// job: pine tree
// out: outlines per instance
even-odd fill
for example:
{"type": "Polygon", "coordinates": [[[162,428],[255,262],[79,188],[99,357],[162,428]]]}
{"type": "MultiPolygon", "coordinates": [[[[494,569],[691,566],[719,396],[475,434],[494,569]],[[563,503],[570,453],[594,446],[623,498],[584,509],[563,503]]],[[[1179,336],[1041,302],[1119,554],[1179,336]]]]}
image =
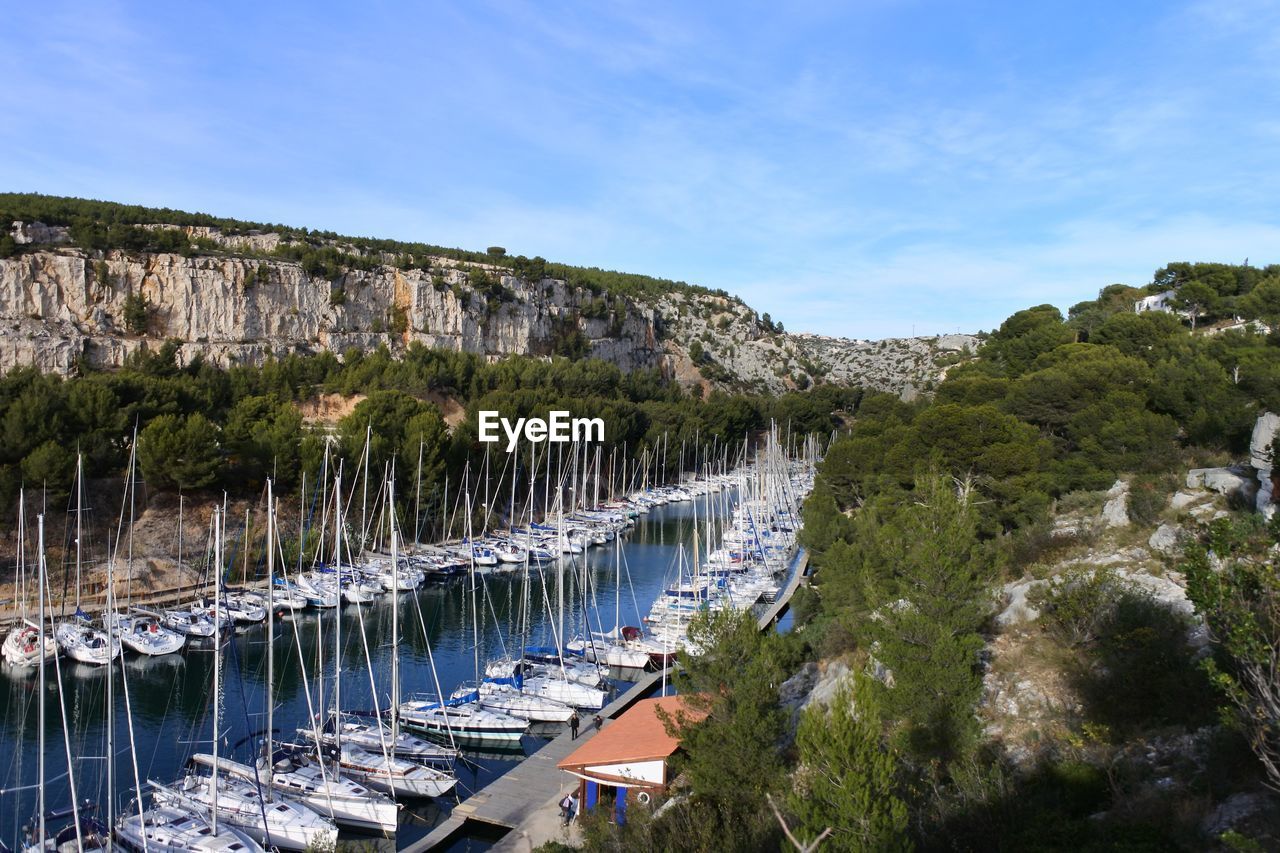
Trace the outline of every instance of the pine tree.
{"type": "Polygon", "coordinates": [[[864,625],[864,642],[876,659],[892,672],[892,688],[882,690],[886,717],[900,722],[902,741],[918,758],[951,757],[967,747],[975,733],[973,708],[982,691],[977,657],[984,643],[978,631],[991,609],[989,590],[996,568],[995,550],[977,539],[978,520],[970,489],[935,471],[919,479],[913,502],[863,532],[867,541],[856,543],[866,551],[865,600],[877,606],[864,625]]]}
{"type": "Polygon", "coordinates": [[[796,739],[800,762],[794,778],[795,785],[786,803],[799,822],[800,837],[816,837],[828,828],[832,830],[821,849],[835,851],[904,851],[912,848],[906,834],[908,815],[906,804],[895,794],[895,768],[899,759],[883,743],[882,728],[875,695],[868,680],[859,677],[852,688],[843,687],[833,699],[829,710],[817,704],[811,705],[801,718],[796,739]]]}

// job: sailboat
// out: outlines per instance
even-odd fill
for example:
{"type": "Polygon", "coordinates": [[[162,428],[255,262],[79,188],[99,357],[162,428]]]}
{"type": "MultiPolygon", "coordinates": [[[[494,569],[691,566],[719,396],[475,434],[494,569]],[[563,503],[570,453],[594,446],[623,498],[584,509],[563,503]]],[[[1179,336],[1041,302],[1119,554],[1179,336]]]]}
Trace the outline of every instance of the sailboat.
{"type": "MultiPolygon", "coordinates": [[[[408,797],[436,797],[445,794],[457,784],[456,776],[444,769],[422,765],[396,757],[382,740],[377,750],[366,749],[358,743],[344,740],[342,726],[333,729],[333,738],[329,750],[336,760],[341,772],[371,788],[390,794],[393,798],[408,797]]],[[[335,480],[335,536],[333,557],[335,565],[341,565],[343,553],[343,518],[339,476],[335,480]]],[[[341,619],[335,621],[334,712],[341,715],[341,638],[341,619]]],[[[398,656],[393,649],[392,661],[393,703],[398,687],[398,656]]],[[[397,562],[395,528],[392,530],[392,562],[397,562]]],[[[358,598],[353,601],[363,624],[362,602],[358,598]]],[[[393,604],[398,615],[399,595],[393,594],[393,604]]],[[[393,644],[397,639],[398,625],[393,630],[393,644]]],[[[392,577],[394,587],[398,574],[392,577]]],[[[371,660],[365,661],[371,668],[371,660]]]]}
{"type": "MultiPolygon", "coordinates": [[[[262,847],[245,833],[227,824],[213,825],[203,814],[153,800],[152,805],[137,812],[131,812],[122,817],[115,827],[116,842],[129,853],[265,853],[262,847]]],[[[155,792],[169,792],[165,786],[152,782],[155,792]]]]}
{"type": "Polygon", "coordinates": [[[29,618],[26,589],[25,494],[20,490],[19,497],[17,559],[22,616],[20,623],[9,631],[0,650],[3,660],[12,667],[22,669],[39,667],[56,656],[58,649],[56,641],[51,637],[46,636],[43,625],[32,623],[29,618]]]}
{"type": "Polygon", "coordinates": [[[156,615],[140,610],[132,610],[129,614],[116,614],[114,622],[114,627],[121,642],[131,650],[143,655],[154,656],[176,653],[185,646],[186,636],[165,626],[156,615]]]}
{"type": "MultiPolygon", "coordinates": [[[[51,812],[47,811],[45,757],[46,658],[37,656],[37,785],[38,795],[34,837],[28,838],[22,849],[24,853],[82,853],[106,849],[108,832],[104,826],[86,814],[82,816],[77,799],[76,772],[74,767],[58,655],[50,657],[55,670],[59,708],[62,720],[71,808],[67,811],[51,812]],[[53,817],[65,817],[69,815],[73,820],[72,824],[51,835],[46,822],[53,817]]],[[[44,637],[47,573],[44,544],[44,518],[42,514],[37,516],[38,539],[37,590],[38,608],[38,644],[42,644],[44,637]]]]}
{"type": "Polygon", "coordinates": [[[589,661],[605,664],[610,670],[623,669],[642,670],[651,664],[649,650],[632,644],[640,638],[640,629],[629,626],[621,626],[621,602],[622,596],[621,577],[621,538],[615,539],[615,614],[614,627],[611,632],[596,632],[585,638],[581,636],[566,644],[566,649],[572,654],[581,656],[589,661]]]}
{"type": "MultiPolygon", "coordinates": [[[[273,485],[267,480],[267,571],[268,575],[267,666],[267,722],[262,754],[255,765],[248,765],[222,758],[218,758],[219,769],[248,782],[260,783],[284,796],[297,801],[342,826],[394,835],[398,821],[398,806],[391,800],[352,780],[340,778],[319,760],[314,761],[302,751],[276,750],[273,740],[274,722],[274,674],[275,596],[278,589],[275,583],[275,561],[278,543],[273,485]]],[[[212,766],[211,756],[197,755],[194,760],[212,766]]],[[[294,631],[301,666],[302,657],[299,637],[294,631]]],[[[308,688],[307,701],[309,708],[311,700],[308,688]]]]}
{"type": "Polygon", "coordinates": [[[81,586],[82,545],[83,533],[82,517],[83,505],[83,469],[82,456],[77,455],[75,554],[77,606],[74,616],[71,620],[61,622],[55,627],[54,636],[64,654],[76,661],[91,665],[105,665],[120,655],[121,645],[118,639],[109,639],[107,634],[93,627],[87,615],[79,606],[79,594],[81,586]]]}
{"type": "MultiPolygon", "coordinates": [[[[158,656],[176,653],[185,646],[186,636],[165,626],[156,614],[131,608],[126,614],[107,611],[103,621],[110,621],[110,627],[125,647],[145,656],[158,656]]],[[[129,487],[127,493],[130,507],[127,564],[132,567],[132,550],[134,519],[132,513],[134,491],[136,487],[136,472],[132,469],[135,461],[131,454],[128,476],[129,487]]],[[[121,518],[124,514],[122,505],[121,518]]]]}
{"type": "MultiPolygon", "coordinates": [[[[453,743],[489,746],[515,746],[529,727],[529,721],[488,709],[482,705],[478,690],[472,690],[443,701],[433,701],[427,697],[420,697],[394,705],[396,717],[407,726],[453,743]]],[[[476,599],[476,559],[473,549],[470,559],[470,572],[474,662],[477,684],[479,680],[479,620],[476,599]]],[[[466,494],[468,529],[470,535],[470,493],[466,494]]]]}
{"type": "MultiPolygon", "coordinates": [[[[223,821],[263,844],[281,849],[302,850],[317,847],[331,848],[336,841],[336,828],[333,822],[299,803],[282,798],[275,798],[271,789],[235,776],[219,780],[220,762],[217,753],[219,738],[219,704],[221,673],[220,639],[214,650],[213,753],[193,756],[191,769],[173,786],[154,786],[153,799],[161,804],[208,815],[213,824],[223,821]],[[211,771],[209,777],[197,772],[197,767],[208,767],[211,771]]],[[[222,527],[220,510],[214,508],[214,549],[215,601],[220,600],[222,565],[222,527]]]]}

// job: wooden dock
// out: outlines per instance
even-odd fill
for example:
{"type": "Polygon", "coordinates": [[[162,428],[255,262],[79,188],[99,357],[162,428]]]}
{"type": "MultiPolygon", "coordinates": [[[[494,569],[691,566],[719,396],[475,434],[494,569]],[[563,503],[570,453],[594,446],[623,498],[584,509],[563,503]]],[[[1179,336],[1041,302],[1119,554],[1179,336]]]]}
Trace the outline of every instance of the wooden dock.
{"type": "MultiPolygon", "coordinates": [[[[493,847],[494,852],[516,848],[516,843],[522,840],[532,848],[536,832],[527,825],[536,819],[544,825],[549,817],[556,822],[555,804],[565,783],[565,775],[557,767],[557,763],[596,733],[585,718],[578,739],[574,740],[567,730],[533,754],[514,766],[503,775],[456,806],[447,818],[422,839],[404,848],[404,853],[425,853],[442,848],[463,833],[468,824],[479,824],[490,831],[508,830],[509,834],[493,847]]],[[[768,609],[760,616],[760,630],[767,630],[784,614],[796,589],[807,580],[808,554],[802,548],[794,559],[787,582],[768,609]]],[[[651,693],[669,671],[660,670],[646,675],[607,705],[600,714],[606,721],[611,720],[651,693]]]]}

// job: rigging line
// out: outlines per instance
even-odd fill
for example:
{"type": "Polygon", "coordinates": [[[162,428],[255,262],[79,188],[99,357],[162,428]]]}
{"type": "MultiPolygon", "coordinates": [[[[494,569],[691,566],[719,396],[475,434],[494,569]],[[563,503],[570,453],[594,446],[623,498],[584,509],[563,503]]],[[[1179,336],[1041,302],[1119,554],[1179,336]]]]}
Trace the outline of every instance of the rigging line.
{"type": "MultiPolygon", "coordinates": [[[[244,686],[244,672],[237,644],[232,639],[228,644],[231,650],[230,658],[235,670],[237,687],[240,697],[240,702],[246,731],[253,733],[253,725],[249,718],[248,709],[244,686]]],[[[259,794],[257,801],[261,818],[267,846],[271,846],[271,830],[266,813],[266,797],[262,795],[263,786],[259,777],[257,762],[252,760],[251,765],[254,775],[254,785],[259,794]]],[[[215,759],[220,761],[219,754],[215,743],[215,759]]],[[[268,732],[266,737],[270,738],[272,733],[268,732]]]]}
{"type": "MultiPolygon", "coordinates": [[[[301,683],[308,710],[308,725],[312,728],[316,749],[317,761],[330,814],[333,814],[332,790],[329,784],[328,770],[323,759],[323,743],[318,725],[318,718],[312,696],[310,682],[307,675],[305,656],[301,643],[301,633],[295,620],[293,627],[294,644],[298,655],[298,662],[301,678],[301,683]]],[[[266,760],[274,761],[274,745],[272,741],[272,732],[267,732],[267,751],[266,760]]],[[[287,585],[289,583],[287,565],[283,560],[283,541],[279,542],[282,572],[287,585]]],[[[317,616],[318,623],[322,614],[317,616]]]]}
{"type": "MultiPolygon", "coordinates": [[[[413,599],[423,634],[433,681],[436,689],[437,699],[442,707],[445,701],[434,659],[429,633],[421,605],[420,596],[414,594],[413,599]]],[[[442,714],[449,739],[451,748],[457,750],[457,743],[447,714],[442,714]]],[[[443,610],[444,597],[442,595],[439,610],[443,610]]]]}

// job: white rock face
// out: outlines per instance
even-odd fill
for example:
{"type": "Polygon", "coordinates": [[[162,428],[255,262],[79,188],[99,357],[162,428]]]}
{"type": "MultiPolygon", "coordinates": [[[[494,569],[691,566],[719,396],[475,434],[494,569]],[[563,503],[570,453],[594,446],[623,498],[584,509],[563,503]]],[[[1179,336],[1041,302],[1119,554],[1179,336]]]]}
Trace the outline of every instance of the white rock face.
{"type": "Polygon", "coordinates": [[[1167,555],[1176,553],[1179,543],[1180,528],[1168,524],[1161,524],[1149,538],[1148,543],[1152,550],[1167,555]]]}
{"type": "MultiPolygon", "coordinates": [[[[574,322],[588,341],[591,354],[629,369],[664,366],[665,358],[657,341],[654,310],[632,302],[619,324],[611,318],[578,318],[578,309],[593,297],[588,291],[570,289],[557,279],[528,284],[507,275],[502,282],[516,297],[490,309],[479,295],[466,289],[460,297],[450,289],[437,290],[422,270],[403,272],[392,267],[350,272],[332,282],[307,275],[298,263],[229,257],[185,257],[174,254],[127,255],[112,251],[99,266],[77,250],[35,252],[0,261],[0,323],[8,331],[0,340],[0,370],[28,363],[65,373],[81,355],[97,366],[119,367],[130,352],[148,343],[153,347],[169,337],[183,342],[179,358],[184,364],[198,354],[217,364],[259,363],[271,356],[328,349],[340,353],[351,347],[369,350],[383,343],[396,352],[412,343],[489,355],[551,354],[559,323],[574,322]],[[151,305],[147,337],[128,336],[124,331],[124,302],[130,294],[141,294],[151,305]],[[267,281],[257,279],[260,267],[266,269],[267,281]],[[331,291],[344,294],[342,301],[331,298],[331,291]],[[403,329],[397,329],[397,316],[403,316],[403,329]]],[[[451,269],[444,274],[447,282],[461,281],[461,274],[451,269]]]]}
{"type": "Polygon", "coordinates": [[[1196,503],[1204,500],[1208,497],[1207,493],[1200,491],[1179,491],[1173,495],[1170,501],[1171,508],[1175,510],[1181,510],[1196,503]]]}
{"type": "Polygon", "coordinates": [[[935,337],[892,339],[877,341],[854,340],[809,334],[791,335],[793,344],[806,361],[824,368],[826,379],[845,384],[863,383],[879,389],[893,391],[907,400],[917,396],[927,385],[942,380],[946,370],[937,366],[938,358],[976,352],[981,341],[972,335],[943,335],[935,337]]]}
{"type": "Polygon", "coordinates": [[[1148,594],[1155,600],[1169,609],[1188,617],[1194,617],[1194,605],[1187,597],[1182,577],[1176,573],[1160,576],[1153,575],[1146,572],[1117,569],[1116,574],[1148,594]]]}
{"type": "Polygon", "coordinates": [[[1130,523],[1127,508],[1129,492],[1129,483],[1118,479],[1107,493],[1107,499],[1102,511],[1102,521],[1108,527],[1127,527],[1130,523]]]}
{"type": "MultiPolygon", "coordinates": [[[[429,259],[445,280],[439,291],[421,269],[403,271],[388,262],[369,271],[353,270],[331,281],[305,273],[298,262],[256,257],[109,252],[100,258],[58,243],[67,241],[67,229],[15,223],[18,242],[48,244],[0,262],[0,371],[26,364],[67,374],[82,357],[95,367],[118,367],[136,349],[174,338],[180,342],[179,361],[185,364],[198,355],[218,365],[254,364],[287,354],[387,347],[395,354],[414,343],[495,357],[513,354],[550,356],[558,338],[574,328],[586,339],[590,354],[626,369],[653,368],[688,384],[732,384],[776,394],[818,378],[904,394],[940,379],[939,360],[976,350],[978,339],[962,335],[870,342],[768,331],[749,306],[728,297],[672,291],[652,301],[610,295],[604,316],[582,316],[597,295],[550,278],[530,283],[508,275],[504,267],[485,267],[514,298],[492,304],[464,283],[466,272],[453,258],[429,259]],[[147,335],[128,335],[124,318],[125,299],[135,293],[151,304],[147,335]],[[697,340],[708,362],[696,368],[688,354],[697,340]]],[[[224,234],[215,228],[189,227],[176,230],[230,252],[269,253],[281,245],[279,233],[224,234]]]]}
{"type": "Polygon", "coordinates": [[[26,245],[42,243],[66,243],[69,239],[69,228],[62,226],[48,226],[40,222],[25,223],[20,221],[14,221],[10,230],[10,234],[18,245],[26,245]]]}
{"type": "Polygon", "coordinates": [[[822,671],[802,707],[807,707],[813,703],[828,706],[842,687],[851,682],[851,673],[847,664],[842,661],[835,661],[826,666],[824,671],[822,671]]]}
{"type": "Polygon", "coordinates": [[[1029,603],[1028,596],[1031,591],[1046,585],[1047,581],[1025,578],[1018,581],[1007,584],[1002,589],[1007,603],[1004,609],[995,618],[996,623],[1002,627],[1008,627],[1033,621],[1039,618],[1041,612],[1029,603]]]}
{"type": "Polygon", "coordinates": [[[1191,489],[1207,489],[1228,496],[1241,492],[1251,496],[1256,486],[1252,478],[1252,472],[1247,469],[1230,467],[1226,468],[1213,468],[1191,469],[1186,476],[1186,488],[1191,489]]]}
{"type": "Polygon", "coordinates": [[[1250,463],[1256,469],[1259,486],[1255,499],[1255,507],[1269,520],[1276,510],[1273,504],[1272,457],[1271,446],[1280,427],[1280,415],[1267,411],[1257,419],[1252,433],[1250,447],[1250,463]]]}

